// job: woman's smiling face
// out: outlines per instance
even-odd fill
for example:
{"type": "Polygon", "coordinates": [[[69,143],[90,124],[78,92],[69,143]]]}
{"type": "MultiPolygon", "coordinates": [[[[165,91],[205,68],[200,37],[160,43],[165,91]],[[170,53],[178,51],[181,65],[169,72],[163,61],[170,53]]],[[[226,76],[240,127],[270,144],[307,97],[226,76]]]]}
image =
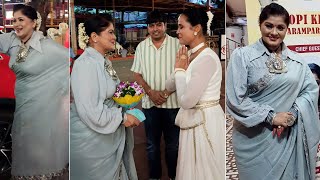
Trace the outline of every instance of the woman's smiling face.
{"type": "Polygon", "coordinates": [[[25,42],[29,40],[32,35],[33,32],[36,26],[36,20],[33,20],[24,15],[21,10],[14,12],[13,17],[13,27],[17,36],[21,39],[22,42],[25,42]]]}
{"type": "Polygon", "coordinates": [[[288,27],[287,26],[284,19],[284,16],[274,16],[272,15],[267,19],[260,23],[260,28],[262,39],[267,47],[269,49],[273,51],[274,51],[280,46],[284,39],[285,38],[288,27]]]}

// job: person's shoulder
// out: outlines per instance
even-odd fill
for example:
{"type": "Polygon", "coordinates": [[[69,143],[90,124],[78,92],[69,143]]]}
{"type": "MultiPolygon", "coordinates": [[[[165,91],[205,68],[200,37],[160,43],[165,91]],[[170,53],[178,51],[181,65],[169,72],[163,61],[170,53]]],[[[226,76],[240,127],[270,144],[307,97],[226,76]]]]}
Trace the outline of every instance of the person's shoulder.
{"type": "Polygon", "coordinates": [[[147,45],[148,38],[146,38],[146,39],[142,41],[139,43],[138,44],[136,48],[135,49],[136,52],[139,52],[143,50],[147,45]]]}
{"type": "Polygon", "coordinates": [[[170,39],[179,41],[178,40],[178,38],[171,36],[167,34],[165,35],[170,39]]]}
{"type": "Polygon", "coordinates": [[[145,39],[138,44],[137,47],[137,48],[140,47],[145,47],[149,42],[150,40],[151,39],[147,38],[145,39]]]}
{"type": "Polygon", "coordinates": [[[93,64],[97,62],[95,58],[89,53],[87,47],[82,54],[78,57],[76,61],[86,63],[93,64]]]}
{"type": "Polygon", "coordinates": [[[2,33],[1,32],[0,36],[11,36],[16,37],[16,33],[14,31],[10,31],[12,32],[2,33]]]}
{"type": "Polygon", "coordinates": [[[46,37],[44,37],[40,39],[40,41],[42,44],[54,47],[68,49],[59,43],[50,38],[46,37]]]}
{"type": "Polygon", "coordinates": [[[306,64],[304,61],[302,56],[298,53],[289,49],[288,47],[286,50],[287,51],[287,55],[289,59],[300,63],[301,64],[306,64]]]}
{"type": "Polygon", "coordinates": [[[17,37],[15,32],[14,31],[10,31],[12,32],[4,33],[0,34],[0,36],[7,36],[12,38],[16,38],[17,37]]]}
{"type": "Polygon", "coordinates": [[[98,61],[85,50],[75,61],[73,67],[73,72],[76,69],[88,69],[96,67],[99,64],[98,61]]]}
{"type": "Polygon", "coordinates": [[[212,49],[208,47],[205,49],[204,49],[203,53],[204,51],[204,55],[208,55],[214,58],[214,59],[218,59],[219,60],[220,59],[216,52],[212,49]]]}
{"type": "Polygon", "coordinates": [[[50,38],[46,37],[44,37],[40,39],[40,42],[42,46],[42,48],[44,48],[46,52],[49,51],[56,52],[60,54],[61,53],[66,54],[68,55],[69,53],[68,48],[67,48],[55,41],[50,38]]]}
{"type": "Polygon", "coordinates": [[[198,58],[202,58],[205,62],[210,64],[220,62],[220,58],[219,57],[212,49],[208,47],[209,48],[204,49],[200,54],[202,55],[198,58]]]}
{"type": "Polygon", "coordinates": [[[257,51],[257,43],[253,43],[255,44],[245,45],[247,46],[241,46],[236,48],[237,51],[235,52],[248,53],[256,53],[257,51]]]}
{"type": "Polygon", "coordinates": [[[231,59],[236,59],[240,58],[244,61],[252,61],[260,57],[265,53],[261,50],[257,49],[257,48],[256,44],[252,44],[247,46],[237,47],[231,54],[230,60],[231,59]]]}
{"type": "Polygon", "coordinates": [[[172,41],[176,44],[179,44],[179,39],[175,37],[168,35],[167,34],[168,39],[172,41]]]}
{"type": "Polygon", "coordinates": [[[253,48],[249,46],[245,46],[243,47],[238,47],[232,51],[231,56],[232,57],[238,56],[242,56],[246,53],[251,51],[249,50],[253,48]]]}
{"type": "Polygon", "coordinates": [[[20,41],[17,36],[15,32],[13,31],[10,32],[1,34],[0,35],[0,39],[6,42],[6,44],[9,43],[7,44],[11,44],[11,46],[18,46],[20,43],[20,41]]]}

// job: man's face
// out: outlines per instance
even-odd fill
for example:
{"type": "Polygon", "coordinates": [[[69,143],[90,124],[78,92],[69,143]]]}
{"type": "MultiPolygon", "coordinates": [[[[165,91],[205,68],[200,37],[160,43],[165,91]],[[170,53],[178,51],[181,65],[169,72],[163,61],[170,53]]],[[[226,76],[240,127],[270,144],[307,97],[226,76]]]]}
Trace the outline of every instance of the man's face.
{"type": "Polygon", "coordinates": [[[148,24],[148,33],[149,33],[151,38],[154,40],[158,40],[162,39],[165,35],[166,29],[166,24],[163,22],[158,22],[154,23],[148,24]]]}

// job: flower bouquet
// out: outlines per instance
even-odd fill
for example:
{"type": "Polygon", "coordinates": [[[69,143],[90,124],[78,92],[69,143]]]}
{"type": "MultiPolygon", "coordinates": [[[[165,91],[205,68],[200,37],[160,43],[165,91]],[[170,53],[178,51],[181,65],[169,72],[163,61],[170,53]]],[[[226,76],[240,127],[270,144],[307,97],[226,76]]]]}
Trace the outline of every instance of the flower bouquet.
{"type": "Polygon", "coordinates": [[[142,122],[146,119],[145,115],[143,114],[141,110],[134,108],[141,100],[145,93],[143,88],[136,82],[120,82],[118,86],[117,87],[116,91],[113,96],[113,100],[119,105],[125,109],[125,112],[134,116],[142,122]]]}

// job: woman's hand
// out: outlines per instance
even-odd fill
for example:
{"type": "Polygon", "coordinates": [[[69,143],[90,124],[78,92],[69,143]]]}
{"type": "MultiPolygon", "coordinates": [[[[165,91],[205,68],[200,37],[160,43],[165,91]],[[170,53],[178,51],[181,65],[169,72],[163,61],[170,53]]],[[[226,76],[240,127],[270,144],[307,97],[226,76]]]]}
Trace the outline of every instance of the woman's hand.
{"type": "Polygon", "coordinates": [[[290,117],[291,119],[292,113],[290,112],[280,112],[276,114],[272,121],[272,124],[277,127],[273,128],[273,135],[276,134],[277,134],[278,137],[280,137],[285,128],[289,127],[288,126],[287,121],[290,117]]]}
{"type": "Polygon", "coordinates": [[[181,68],[185,70],[188,68],[189,64],[189,60],[187,47],[186,46],[182,46],[178,51],[176,55],[175,69],[176,68],[181,68]]]}
{"type": "Polygon", "coordinates": [[[292,113],[290,112],[278,112],[280,113],[276,113],[276,115],[273,120],[273,125],[277,126],[281,126],[285,128],[288,126],[287,121],[290,117],[291,119],[292,113]]]}
{"type": "Polygon", "coordinates": [[[126,117],[126,121],[123,122],[123,125],[126,127],[135,127],[139,125],[140,123],[140,121],[134,116],[130,114],[126,114],[127,118],[126,117]]]}

